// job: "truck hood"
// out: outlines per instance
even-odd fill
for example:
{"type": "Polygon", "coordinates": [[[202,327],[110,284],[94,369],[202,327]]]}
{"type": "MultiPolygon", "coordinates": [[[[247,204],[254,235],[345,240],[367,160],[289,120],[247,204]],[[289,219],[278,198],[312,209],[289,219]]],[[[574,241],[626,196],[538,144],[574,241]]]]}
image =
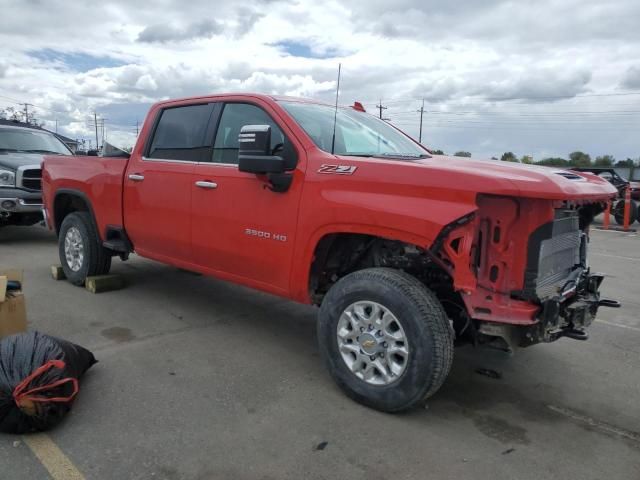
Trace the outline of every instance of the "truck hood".
{"type": "Polygon", "coordinates": [[[8,168],[15,171],[21,166],[36,165],[40,166],[44,156],[43,154],[12,152],[0,152],[0,167],[8,168]]]}
{"type": "MultiPolygon", "coordinates": [[[[617,190],[608,182],[595,175],[584,172],[569,171],[558,168],[490,160],[477,160],[466,158],[435,155],[429,158],[410,160],[397,160],[373,158],[366,158],[367,163],[380,162],[387,165],[395,165],[394,171],[391,177],[399,177],[410,178],[411,183],[417,182],[428,187],[439,188],[446,184],[447,189],[488,194],[557,200],[586,201],[599,201],[617,196],[617,190]],[[406,172],[400,173],[400,168],[406,172]]],[[[341,162],[352,163],[354,157],[341,156],[341,162]]]]}

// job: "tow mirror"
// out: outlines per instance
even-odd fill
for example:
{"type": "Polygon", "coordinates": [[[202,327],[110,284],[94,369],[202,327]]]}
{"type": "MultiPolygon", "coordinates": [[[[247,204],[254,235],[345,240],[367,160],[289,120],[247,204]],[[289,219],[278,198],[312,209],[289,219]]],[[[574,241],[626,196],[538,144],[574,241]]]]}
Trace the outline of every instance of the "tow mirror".
{"type": "Polygon", "coordinates": [[[285,161],[281,156],[273,155],[271,151],[271,127],[268,125],[246,125],[241,128],[238,140],[239,144],[238,158],[240,171],[257,174],[279,174],[285,172],[285,161]]]}

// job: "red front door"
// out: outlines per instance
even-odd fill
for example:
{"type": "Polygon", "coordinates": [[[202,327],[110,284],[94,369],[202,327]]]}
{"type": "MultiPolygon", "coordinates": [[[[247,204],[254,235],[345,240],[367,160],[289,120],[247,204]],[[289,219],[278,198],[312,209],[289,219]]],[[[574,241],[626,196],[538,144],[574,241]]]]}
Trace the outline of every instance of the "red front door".
{"type": "Polygon", "coordinates": [[[289,142],[290,135],[286,135],[283,128],[264,110],[258,106],[244,103],[227,103],[223,109],[215,139],[211,162],[197,164],[194,169],[192,185],[192,238],[194,262],[223,276],[277,293],[287,292],[297,224],[297,217],[304,176],[300,154],[302,150],[289,143],[287,150],[291,155],[290,164],[293,180],[289,190],[281,194],[270,190],[265,180],[255,175],[239,171],[237,166],[238,134],[243,125],[269,124],[272,128],[272,144],[289,142]]]}

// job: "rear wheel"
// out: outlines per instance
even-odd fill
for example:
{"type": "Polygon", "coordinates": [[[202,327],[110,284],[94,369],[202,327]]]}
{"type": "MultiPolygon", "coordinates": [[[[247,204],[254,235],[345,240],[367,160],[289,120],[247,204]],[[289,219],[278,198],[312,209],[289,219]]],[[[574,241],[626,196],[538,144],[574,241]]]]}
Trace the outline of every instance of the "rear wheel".
{"type": "Polygon", "coordinates": [[[74,212],[65,217],[61,226],[58,239],[60,261],[66,277],[72,283],[79,286],[84,285],[87,276],[103,275],[109,272],[111,264],[111,256],[109,251],[102,246],[90,214],[86,212],[74,212]]]}
{"type": "MultiPolygon", "coordinates": [[[[614,206],[613,212],[616,222],[620,225],[624,225],[624,212],[625,200],[619,200],[614,206]]],[[[630,203],[629,222],[631,225],[637,218],[640,222],[640,218],[638,206],[636,202],[632,200],[630,203]]]]}
{"type": "Polygon", "coordinates": [[[449,321],[440,303],[434,294],[415,278],[401,271],[381,268],[373,268],[354,272],[339,280],[326,295],[321,306],[318,322],[318,335],[321,353],[332,377],[348,396],[365,405],[387,412],[397,412],[419,405],[438,390],[448,375],[452,363],[454,335],[449,321]]]}

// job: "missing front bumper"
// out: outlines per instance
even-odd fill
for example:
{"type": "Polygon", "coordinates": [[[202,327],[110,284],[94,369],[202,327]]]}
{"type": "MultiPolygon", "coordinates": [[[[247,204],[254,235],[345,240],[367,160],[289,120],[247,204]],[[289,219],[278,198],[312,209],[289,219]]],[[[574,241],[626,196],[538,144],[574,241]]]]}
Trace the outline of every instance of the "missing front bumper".
{"type": "Polygon", "coordinates": [[[604,276],[599,273],[588,273],[583,275],[582,279],[573,291],[573,295],[567,299],[561,296],[545,301],[542,305],[541,312],[535,324],[527,326],[523,326],[485,322],[480,325],[479,333],[491,337],[497,337],[502,339],[510,350],[520,347],[525,347],[544,342],[552,342],[564,337],[580,340],[588,340],[588,335],[585,330],[594,322],[599,306],[616,307],[620,305],[616,300],[601,300],[599,290],[604,276]]]}

